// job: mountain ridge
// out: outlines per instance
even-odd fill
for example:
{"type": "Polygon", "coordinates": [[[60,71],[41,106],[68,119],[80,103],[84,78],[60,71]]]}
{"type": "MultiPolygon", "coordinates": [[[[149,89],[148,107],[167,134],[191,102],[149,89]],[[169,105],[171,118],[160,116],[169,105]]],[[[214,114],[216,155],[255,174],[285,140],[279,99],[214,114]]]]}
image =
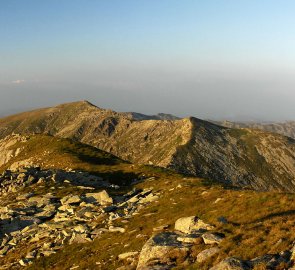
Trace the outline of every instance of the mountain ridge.
{"type": "Polygon", "coordinates": [[[130,114],[116,112],[99,108],[86,101],[72,103],[62,104],[55,107],[41,109],[0,119],[0,139],[12,133],[26,134],[41,133],[63,138],[70,138],[96,147],[133,163],[153,165],[171,169],[182,173],[197,176],[232,185],[245,188],[253,188],[257,190],[274,190],[295,192],[295,143],[292,139],[278,134],[246,128],[236,129],[223,126],[193,117],[174,120],[134,120],[130,114]]]}

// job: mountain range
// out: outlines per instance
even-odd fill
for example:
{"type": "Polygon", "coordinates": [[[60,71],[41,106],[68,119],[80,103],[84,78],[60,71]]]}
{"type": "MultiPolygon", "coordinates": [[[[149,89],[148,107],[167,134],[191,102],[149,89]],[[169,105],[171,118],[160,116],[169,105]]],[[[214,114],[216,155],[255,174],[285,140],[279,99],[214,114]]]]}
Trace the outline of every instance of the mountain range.
{"type": "Polygon", "coordinates": [[[294,131],[291,123],[286,123],[286,128],[279,128],[281,125],[246,125],[231,123],[213,123],[192,117],[180,119],[170,115],[147,116],[136,113],[119,113],[114,111],[99,108],[87,101],[80,101],[18,114],[0,119],[0,138],[4,139],[8,135],[15,133],[24,135],[29,134],[44,134],[64,138],[69,138],[93,146],[110,153],[122,159],[138,164],[147,164],[170,169],[184,174],[201,177],[209,180],[241,188],[249,188],[262,191],[273,190],[295,192],[295,140],[291,138],[294,131]],[[290,137],[285,136],[278,133],[290,134],[290,137]]]}

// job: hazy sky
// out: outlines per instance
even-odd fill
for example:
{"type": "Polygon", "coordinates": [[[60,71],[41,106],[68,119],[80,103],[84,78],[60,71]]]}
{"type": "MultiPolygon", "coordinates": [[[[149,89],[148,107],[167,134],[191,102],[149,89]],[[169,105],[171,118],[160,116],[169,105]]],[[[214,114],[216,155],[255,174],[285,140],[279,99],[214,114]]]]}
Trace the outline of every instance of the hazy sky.
{"type": "Polygon", "coordinates": [[[70,101],[86,99],[101,107],[122,111],[136,111],[150,114],[160,112],[171,113],[181,116],[193,115],[202,118],[227,119],[295,120],[295,1],[257,0],[105,0],[0,0],[0,115],[36,107],[42,107],[70,101]]]}

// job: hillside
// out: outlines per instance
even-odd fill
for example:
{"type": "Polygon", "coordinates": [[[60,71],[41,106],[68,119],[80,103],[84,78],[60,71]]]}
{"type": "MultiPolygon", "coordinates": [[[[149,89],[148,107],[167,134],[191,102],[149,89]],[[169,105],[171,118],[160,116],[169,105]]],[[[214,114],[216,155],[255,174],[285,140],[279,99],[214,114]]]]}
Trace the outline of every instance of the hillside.
{"type": "Polygon", "coordinates": [[[0,137],[4,137],[14,132],[22,134],[40,133],[49,134],[54,136],[73,139],[99,148],[123,159],[138,164],[149,164],[172,169],[179,172],[197,176],[243,188],[253,188],[257,190],[274,190],[295,192],[295,141],[289,138],[278,134],[249,129],[235,129],[222,127],[196,118],[188,118],[176,120],[134,120],[130,114],[101,109],[83,100],[83,102],[65,104],[50,108],[33,111],[0,119],[0,137]]]}
{"type": "Polygon", "coordinates": [[[295,195],[270,192],[260,192],[237,190],[232,190],[227,186],[212,184],[203,179],[183,176],[170,171],[149,166],[140,166],[127,163],[109,154],[92,147],[71,140],[42,135],[21,136],[15,135],[1,140],[1,148],[12,151],[11,158],[3,163],[0,172],[0,269],[53,269],[57,270],[72,269],[132,270],[155,269],[186,269],[213,270],[236,269],[243,270],[274,269],[279,270],[291,268],[294,263],[293,247],[295,236],[292,228],[295,224],[294,209],[295,195]],[[34,158],[31,165],[19,161],[28,161],[28,157],[34,158]],[[12,166],[11,170],[3,170],[12,166]]]}

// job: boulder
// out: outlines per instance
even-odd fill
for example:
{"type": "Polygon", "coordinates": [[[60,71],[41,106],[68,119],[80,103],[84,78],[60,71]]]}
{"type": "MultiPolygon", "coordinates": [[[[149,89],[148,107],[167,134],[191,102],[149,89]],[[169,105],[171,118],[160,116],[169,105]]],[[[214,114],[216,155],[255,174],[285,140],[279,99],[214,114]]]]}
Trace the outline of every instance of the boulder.
{"type": "Polygon", "coordinates": [[[80,197],[77,195],[70,195],[66,196],[61,199],[61,203],[64,205],[66,205],[79,204],[81,201],[80,197]]]}
{"type": "Polygon", "coordinates": [[[145,244],[142,249],[140,253],[138,265],[136,270],[150,269],[154,268],[146,268],[152,265],[161,264],[173,264],[177,259],[181,260],[181,259],[185,260],[190,250],[191,245],[184,243],[178,242],[177,238],[179,234],[172,232],[162,232],[150,238],[145,244]]]}
{"type": "Polygon", "coordinates": [[[197,217],[195,216],[191,216],[189,217],[185,217],[178,219],[175,223],[175,230],[185,233],[189,234],[194,232],[195,231],[205,231],[214,229],[214,226],[211,225],[206,223],[197,217]]]}
{"type": "Polygon", "coordinates": [[[221,250],[217,247],[212,247],[214,248],[211,248],[204,250],[197,255],[197,262],[201,263],[205,261],[219,252],[221,250]]]}
{"type": "Polygon", "coordinates": [[[225,237],[220,234],[216,233],[204,233],[202,236],[204,243],[207,244],[211,245],[214,244],[219,244],[224,238],[225,237]]]}

